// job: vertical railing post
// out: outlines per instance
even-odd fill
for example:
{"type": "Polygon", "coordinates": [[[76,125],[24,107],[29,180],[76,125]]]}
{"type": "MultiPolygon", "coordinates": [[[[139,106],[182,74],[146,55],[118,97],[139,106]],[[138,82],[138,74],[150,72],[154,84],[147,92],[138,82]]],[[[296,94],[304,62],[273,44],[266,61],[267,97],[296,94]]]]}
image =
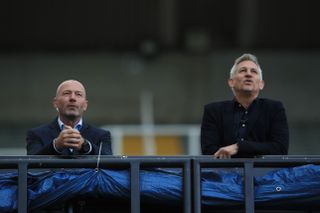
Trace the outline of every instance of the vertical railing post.
{"type": "Polygon", "coordinates": [[[253,171],[253,162],[245,162],[244,165],[244,176],[245,182],[244,180],[245,194],[245,207],[246,213],[254,213],[255,209],[255,204],[254,185],[253,176],[254,178],[253,171]]]}
{"type": "Polygon", "coordinates": [[[18,213],[27,213],[27,198],[28,200],[27,194],[28,196],[27,187],[27,163],[24,161],[20,161],[18,164],[18,213]]]}
{"type": "Polygon", "coordinates": [[[183,185],[184,191],[183,189],[184,205],[184,213],[191,213],[191,208],[192,204],[191,199],[191,166],[190,159],[185,162],[184,161],[183,168],[183,185]]]}
{"type": "Polygon", "coordinates": [[[130,199],[131,205],[131,213],[140,213],[140,182],[139,178],[140,170],[140,162],[135,160],[134,159],[131,163],[130,161],[130,183],[131,195],[130,199]]]}
{"type": "Polygon", "coordinates": [[[201,213],[201,169],[200,165],[199,160],[195,159],[193,159],[193,179],[192,183],[193,187],[193,205],[194,213],[201,213]]]}

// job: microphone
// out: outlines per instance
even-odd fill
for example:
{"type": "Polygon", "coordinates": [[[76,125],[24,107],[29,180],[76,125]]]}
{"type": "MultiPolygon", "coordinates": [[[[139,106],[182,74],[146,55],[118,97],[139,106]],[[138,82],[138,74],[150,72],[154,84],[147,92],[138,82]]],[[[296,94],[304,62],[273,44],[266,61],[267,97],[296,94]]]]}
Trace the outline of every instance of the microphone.
{"type": "Polygon", "coordinates": [[[99,169],[100,163],[101,153],[102,149],[103,141],[100,141],[98,155],[97,163],[96,170],[97,172],[99,169]]]}

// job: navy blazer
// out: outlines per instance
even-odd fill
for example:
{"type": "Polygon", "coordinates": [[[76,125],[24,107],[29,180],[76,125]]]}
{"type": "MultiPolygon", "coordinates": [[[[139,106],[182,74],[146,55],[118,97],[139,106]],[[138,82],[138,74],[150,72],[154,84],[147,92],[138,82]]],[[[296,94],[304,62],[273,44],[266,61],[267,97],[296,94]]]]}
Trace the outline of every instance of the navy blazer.
{"type": "MultiPolygon", "coordinates": [[[[69,155],[67,148],[60,153],[56,152],[53,146],[53,140],[58,137],[61,130],[58,124],[57,117],[53,122],[30,130],[27,133],[26,142],[27,140],[27,155],[69,155]]],[[[111,142],[111,136],[110,132],[105,130],[94,127],[84,122],[81,129],[80,133],[85,139],[91,142],[92,149],[89,155],[98,155],[99,151],[100,143],[102,143],[101,154],[104,155],[112,155],[111,142]]],[[[73,154],[77,155],[82,153],[76,150],[73,154]]]]}
{"type": "Polygon", "coordinates": [[[288,153],[289,137],[289,132],[285,110],[281,102],[268,99],[256,98],[257,104],[249,114],[248,122],[247,137],[245,141],[237,141],[234,129],[235,101],[227,101],[212,103],[205,105],[202,121],[201,130],[201,144],[202,154],[207,155],[213,155],[219,148],[233,144],[238,143],[239,149],[237,154],[232,157],[253,157],[259,155],[283,155],[288,153]]]}

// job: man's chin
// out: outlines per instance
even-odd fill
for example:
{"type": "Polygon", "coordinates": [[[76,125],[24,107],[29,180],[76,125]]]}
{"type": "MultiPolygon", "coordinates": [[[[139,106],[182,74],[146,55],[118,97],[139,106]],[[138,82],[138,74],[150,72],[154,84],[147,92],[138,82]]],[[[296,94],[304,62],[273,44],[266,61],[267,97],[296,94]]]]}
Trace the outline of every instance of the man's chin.
{"type": "Polygon", "coordinates": [[[64,115],[68,120],[74,120],[78,118],[79,116],[79,114],[77,113],[68,113],[64,115]]]}
{"type": "Polygon", "coordinates": [[[253,86],[249,85],[245,86],[242,88],[242,91],[247,92],[254,92],[255,90],[255,88],[253,86]]]}
{"type": "Polygon", "coordinates": [[[243,89],[242,92],[243,95],[250,96],[254,96],[259,94],[259,91],[257,91],[253,89],[243,89]]]}

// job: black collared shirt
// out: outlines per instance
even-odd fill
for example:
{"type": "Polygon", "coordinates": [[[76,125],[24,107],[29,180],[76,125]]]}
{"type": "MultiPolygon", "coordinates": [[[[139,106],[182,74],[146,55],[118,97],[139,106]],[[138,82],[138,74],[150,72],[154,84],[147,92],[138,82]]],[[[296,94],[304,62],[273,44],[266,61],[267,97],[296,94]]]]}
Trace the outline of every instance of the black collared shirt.
{"type": "Polygon", "coordinates": [[[249,107],[247,110],[238,106],[240,103],[236,104],[235,100],[229,101],[223,101],[210,103],[205,105],[201,126],[201,145],[202,153],[206,155],[212,155],[221,148],[236,143],[238,144],[238,153],[232,157],[251,157],[263,155],[282,155],[288,153],[289,137],[288,127],[285,109],[280,101],[262,98],[257,98],[249,107]],[[244,117],[243,122],[245,125],[240,132],[240,123],[241,119],[245,113],[247,111],[246,117],[244,117]],[[238,136],[240,140],[236,140],[238,136]]]}
{"type": "Polygon", "coordinates": [[[257,99],[253,101],[247,109],[240,104],[240,103],[235,100],[234,101],[234,113],[235,111],[234,118],[234,129],[237,143],[239,141],[244,141],[248,140],[248,134],[247,130],[248,128],[248,124],[250,121],[249,119],[250,115],[250,111],[251,113],[256,106],[257,108],[257,99]]]}

